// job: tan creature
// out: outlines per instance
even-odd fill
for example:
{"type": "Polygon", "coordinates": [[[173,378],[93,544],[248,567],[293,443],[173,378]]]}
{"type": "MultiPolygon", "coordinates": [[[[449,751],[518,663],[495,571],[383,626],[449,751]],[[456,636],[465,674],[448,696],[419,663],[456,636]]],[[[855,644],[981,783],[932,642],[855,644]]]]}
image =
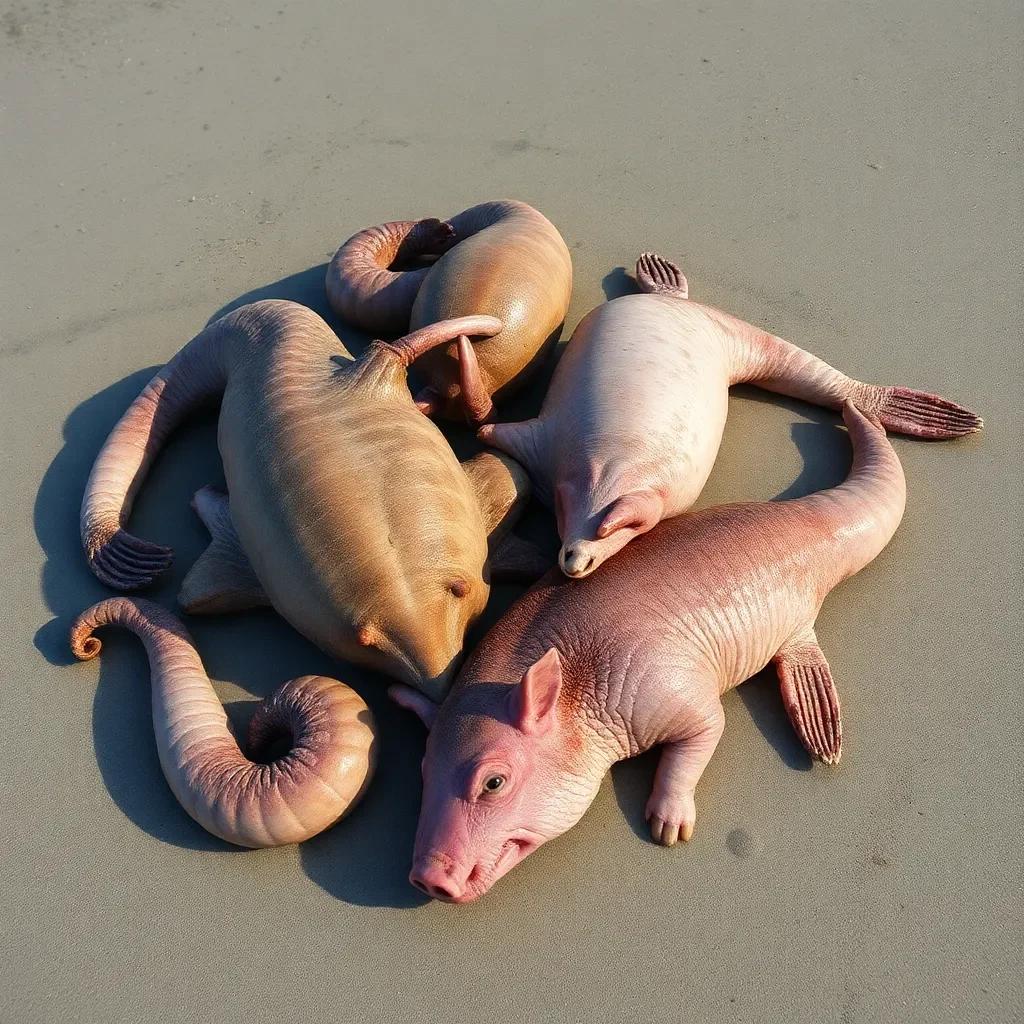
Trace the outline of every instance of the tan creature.
{"type": "Polygon", "coordinates": [[[496,336],[503,324],[492,316],[472,316],[430,325],[392,343],[376,342],[354,359],[321,317],[292,301],[266,300],[237,309],[206,328],[154,377],[110,434],[91,472],[81,510],[81,537],[90,566],[102,582],[125,591],[146,585],[169,566],[172,551],[132,536],[124,529],[134,498],[164,440],[176,424],[198,404],[223,396],[217,435],[230,497],[204,488],[193,503],[214,537],[210,547],[189,571],[179,599],[186,612],[212,612],[270,604],[300,632],[332,656],[390,673],[439,700],[445,694],[461,653],[466,630],[487,604],[491,571],[532,571],[520,556],[526,546],[508,532],[530,495],[526,474],[511,458],[482,454],[461,465],[437,427],[416,408],[406,384],[406,367],[421,353],[456,336],[496,336]],[[488,565],[488,541],[497,554],[488,565]]]}
{"type": "Polygon", "coordinates": [[[463,315],[489,314],[502,320],[503,330],[470,346],[467,337],[447,346],[434,348],[417,359],[415,368],[426,384],[416,402],[425,413],[482,423],[493,415],[493,400],[505,399],[524,383],[545,358],[549,343],[566,316],[572,287],[571,256],[558,230],[539,212],[521,201],[496,201],[472,207],[443,223],[436,219],[391,222],[359,232],[341,246],[329,266],[326,283],[328,297],[334,310],[353,325],[374,333],[399,333],[463,315]],[[401,270],[421,257],[436,257],[432,266],[401,270]]]}

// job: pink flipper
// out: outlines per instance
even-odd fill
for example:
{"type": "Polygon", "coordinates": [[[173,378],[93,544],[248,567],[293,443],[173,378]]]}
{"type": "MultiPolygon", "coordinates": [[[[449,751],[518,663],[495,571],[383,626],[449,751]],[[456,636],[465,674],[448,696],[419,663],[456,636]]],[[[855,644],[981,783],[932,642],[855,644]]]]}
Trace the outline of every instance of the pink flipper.
{"type": "Polygon", "coordinates": [[[87,549],[90,565],[97,578],[106,585],[122,590],[131,590],[149,585],[170,566],[174,558],[173,549],[152,543],[131,534],[122,528],[118,528],[110,537],[91,550],[87,549]]]}
{"type": "Polygon", "coordinates": [[[688,298],[688,284],[685,276],[677,265],[653,253],[645,252],[637,259],[635,274],[638,284],[643,292],[649,293],[675,296],[681,298],[688,298]]]}
{"type": "Polygon", "coordinates": [[[840,761],[842,733],[840,702],[828,663],[812,632],[796,638],[781,649],[772,660],[778,672],[783,701],[792,724],[802,743],[812,757],[829,765],[836,765],[840,761]]]}
{"type": "Polygon", "coordinates": [[[541,421],[537,418],[518,422],[486,424],[478,430],[477,436],[484,444],[497,448],[511,456],[526,468],[534,480],[541,481],[545,478],[546,448],[546,440],[542,435],[541,421]]]}
{"type": "Polygon", "coordinates": [[[983,426],[982,418],[958,404],[933,394],[902,387],[874,388],[868,398],[865,411],[874,413],[888,430],[928,439],[952,439],[980,431],[983,426]]]}

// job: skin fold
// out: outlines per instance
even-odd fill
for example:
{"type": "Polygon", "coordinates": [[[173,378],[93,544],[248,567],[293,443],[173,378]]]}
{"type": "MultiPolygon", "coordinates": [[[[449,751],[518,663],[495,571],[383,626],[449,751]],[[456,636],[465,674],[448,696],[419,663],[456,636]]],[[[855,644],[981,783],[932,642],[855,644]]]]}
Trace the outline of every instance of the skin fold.
{"type": "Polygon", "coordinates": [[[538,418],[519,423],[485,425],[479,438],[511,455],[528,468],[540,498],[554,510],[562,542],[558,563],[568,576],[584,577],[637,536],[691,507],[706,483],[719,448],[726,420],[729,385],[745,382],[836,410],[848,399],[880,419],[887,429],[929,439],[955,438],[981,429],[982,420],[968,410],[937,396],[904,388],[876,386],[853,380],[796,346],[727,314],[689,300],[686,279],[676,266],[652,254],[644,254],[637,262],[637,280],[644,294],[620,297],[595,309],[580,322],[559,362],[538,418]]]}
{"type": "Polygon", "coordinates": [[[583,581],[571,581],[554,569],[511,608],[473,652],[440,709],[414,690],[394,686],[391,696],[423,717],[430,730],[423,767],[424,793],[410,881],[436,898],[460,903],[478,897],[528,853],[571,828],[587,810],[611,764],[659,745],[663,749],[647,811],[653,839],[668,846],[691,837],[695,822],[694,790],[725,728],[721,695],[774,662],[784,703],[800,739],[814,757],[831,765],[840,760],[842,728],[838,695],[813,627],[827,593],[876,557],[896,531],[905,507],[905,484],[901,466],[878,419],[863,415],[848,400],[842,409],[856,455],[849,476],[842,485],[791,501],[727,505],[686,514],[663,522],[583,581]]]}
{"type": "Polygon", "coordinates": [[[468,339],[433,349],[416,360],[415,371],[426,387],[416,396],[419,407],[426,413],[482,424],[493,415],[493,401],[511,396],[542,362],[549,344],[565,317],[573,285],[570,253],[557,229],[538,210],[518,201],[497,201],[474,206],[445,222],[434,220],[391,222],[359,232],[341,246],[329,266],[326,284],[329,301],[337,314],[363,330],[394,334],[462,315],[487,314],[502,320],[503,330],[470,346],[468,339]],[[403,268],[424,258],[437,259],[429,266],[403,268]],[[465,356],[467,347],[475,349],[479,368],[465,356]]]}
{"type": "Polygon", "coordinates": [[[172,551],[132,536],[125,529],[135,495],[167,435],[195,406],[223,395],[217,431],[229,496],[203,488],[192,503],[212,533],[212,543],[185,580],[179,600],[185,611],[214,612],[270,604],[303,634],[332,656],[386,672],[440,700],[450,684],[468,628],[487,604],[491,571],[537,575],[526,550],[508,531],[530,495],[526,474],[511,458],[495,459],[485,452],[461,466],[439,429],[416,408],[406,385],[406,366],[427,348],[463,334],[489,336],[501,331],[501,321],[485,315],[431,325],[393,343],[376,342],[355,359],[318,315],[298,304],[272,299],[237,309],[203,331],[157,374],[110,434],[92,470],[81,508],[81,534],[88,562],[100,581],[126,591],[149,583],[171,563],[172,551]]]}
{"type": "Polygon", "coordinates": [[[350,688],[326,677],[308,676],[287,682],[260,704],[250,723],[247,748],[256,761],[243,755],[229,728],[227,718],[184,626],[172,613],[151,602],[120,597],[103,601],[81,614],[72,627],[70,639],[73,652],[81,661],[96,658],[102,646],[93,631],[108,625],[120,625],[137,634],[145,644],[151,665],[153,719],[160,764],[172,791],[189,815],[212,834],[237,845],[253,848],[300,843],[336,823],[353,808],[367,788],[375,769],[377,750],[373,717],[363,699],[350,688]],[[266,758],[272,745],[286,739],[290,749],[273,759],[266,758]]]}

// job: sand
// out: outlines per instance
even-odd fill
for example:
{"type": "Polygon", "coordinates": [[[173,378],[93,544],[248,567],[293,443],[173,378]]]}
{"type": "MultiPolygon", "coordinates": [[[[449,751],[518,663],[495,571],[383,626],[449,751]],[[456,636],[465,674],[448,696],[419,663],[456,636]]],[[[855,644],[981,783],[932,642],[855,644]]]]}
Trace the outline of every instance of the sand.
{"type": "MultiPolygon", "coordinates": [[[[6,199],[0,252],[3,620],[0,1019],[14,1023],[78,1021],[778,1022],[1009,1021],[1021,1012],[1021,422],[1021,215],[1018,59],[1024,18],[1020,3],[895,0],[883,4],[427,3],[50,2],[16,0],[0,18],[0,178],[6,199]],[[757,679],[727,698],[727,733],[699,789],[696,838],[668,852],[648,842],[642,816],[654,761],[619,766],[578,828],[528,859],[481,901],[461,908],[425,902],[406,880],[417,811],[422,731],[409,715],[387,708],[381,679],[330,662],[270,612],[193,621],[198,647],[235,722],[286,677],[320,671],[352,682],[375,706],[383,733],[382,769],[363,805],[336,829],[298,848],[240,853],[210,838],[179,809],[159,772],[149,718],[147,664],[136,639],[111,632],[99,662],[70,665],[65,633],[73,615],[108,592],[88,572],[77,541],[77,509],[89,468],[105,435],[152,372],[221,309],[259,295],[291,296],[323,310],[323,264],[350,232],[383,219],[452,214],[478,201],[509,196],[532,202],[559,226],[573,252],[576,286],[564,336],[593,305],[630,287],[623,269],[646,247],[680,261],[694,296],[777,331],[858,377],[943,392],[986,416],[983,436],[946,446],[896,439],[911,489],[906,519],[889,549],[827,601],[818,629],[844,699],[846,748],[839,770],[810,765],[788,727],[773,679],[757,679]]],[[[803,494],[842,479],[850,447],[835,415],[747,390],[734,396],[724,449],[702,503],[803,494]]],[[[178,432],[143,491],[132,528],[178,549],[173,571],[151,594],[168,605],[207,538],[187,503],[199,485],[223,482],[210,417],[178,432]]],[[[527,530],[551,543],[550,521],[536,509],[527,530]]],[[[498,590],[491,618],[518,592],[498,590]]]]}

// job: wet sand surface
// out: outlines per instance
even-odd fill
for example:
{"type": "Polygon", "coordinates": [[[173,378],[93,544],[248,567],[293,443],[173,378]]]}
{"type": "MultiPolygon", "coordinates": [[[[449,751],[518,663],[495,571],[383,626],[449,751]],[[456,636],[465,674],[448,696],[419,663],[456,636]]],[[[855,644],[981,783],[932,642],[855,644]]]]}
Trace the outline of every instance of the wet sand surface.
{"type": "MultiPolygon", "coordinates": [[[[3,622],[0,1019],[14,1023],[78,1021],[778,1022],[1011,1021],[1021,1012],[1021,513],[1021,219],[1019,58],[1024,12],[1009,0],[968,7],[948,0],[847,5],[686,3],[332,4],[16,1],[0,14],[0,175],[6,199],[0,255],[3,622]],[[381,770],[362,806],[338,827],[298,848],[243,853],[207,836],[178,806],[161,776],[150,725],[147,663],[137,639],[111,630],[99,661],[73,666],[65,637],[73,615],[108,593],[88,572],[77,538],[78,502],[101,441],[152,372],[223,308],[265,295],[298,299],[325,313],[324,262],[353,230],[387,219],[452,214],[478,201],[508,196],[534,203],[558,225],[574,255],[575,291],[563,338],[593,305],[633,287],[624,270],[647,248],[679,261],[695,297],[770,328],[860,378],[942,392],[985,415],[983,435],[946,445],[895,439],[911,487],[906,519],[889,549],[827,601],[817,629],[844,700],[845,754],[839,770],[811,764],[788,727],[774,678],[758,678],[727,698],[727,733],[699,789],[696,838],[669,851],[650,844],[642,815],[655,761],[619,765],[579,827],[529,858],[481,901],[461,908],[427,902],[408,883],[424,734],[412,716],[387,706],[381,678],[332,663],[269,611],[191,621],[198,647],[235,724],[285,678],[319,672],[350,681],[372,704],[383,730],[381,770]]],[[[804,494],[842,479],[851,450],[835,415],[744,388],[733,396],[725,446],[701,504],[804,494]]],[[[171,607],[183,576],[208,540],[188,501],[198,486],[223,483],[212,416],[176,433],[138,499],[132,531],[178,550],[173,570],[149,595],[171,607]]],[[[535,508],[524,531],[556,549],[550,520],[535,508]]],[[[519,591],[501,586],[487,615],[491,622],[519,591]]],[[[505,416],[537,408],[540,385],[505,416]]]]}

